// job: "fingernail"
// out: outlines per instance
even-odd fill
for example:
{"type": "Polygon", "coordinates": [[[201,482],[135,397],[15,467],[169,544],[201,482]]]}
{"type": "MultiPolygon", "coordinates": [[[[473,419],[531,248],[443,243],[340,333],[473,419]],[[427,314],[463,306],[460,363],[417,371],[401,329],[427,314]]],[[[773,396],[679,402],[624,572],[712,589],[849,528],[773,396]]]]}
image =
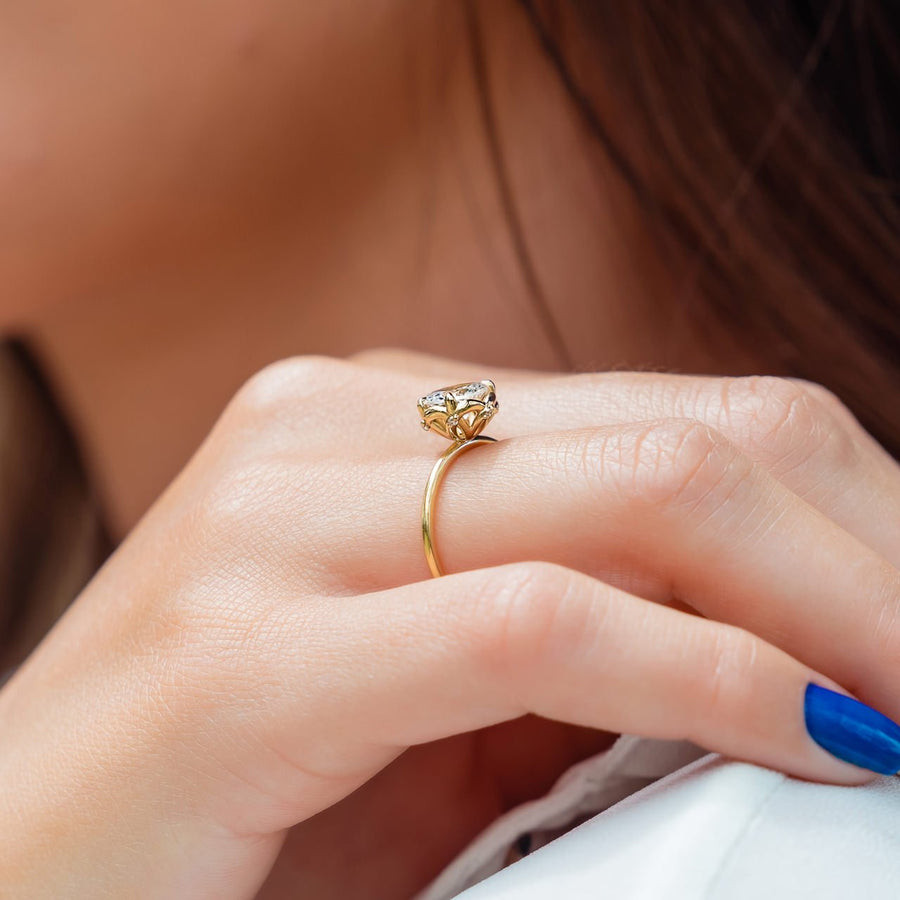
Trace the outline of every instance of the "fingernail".
{"type": "Polygon", "coordinates": [[[848,763],[883,774],[896,774],[900,768],[900,725],[869,706],[853,698],[810,682],[805,691],[804,706],[806,728],[813,740],[831,754],[848,763]]]}

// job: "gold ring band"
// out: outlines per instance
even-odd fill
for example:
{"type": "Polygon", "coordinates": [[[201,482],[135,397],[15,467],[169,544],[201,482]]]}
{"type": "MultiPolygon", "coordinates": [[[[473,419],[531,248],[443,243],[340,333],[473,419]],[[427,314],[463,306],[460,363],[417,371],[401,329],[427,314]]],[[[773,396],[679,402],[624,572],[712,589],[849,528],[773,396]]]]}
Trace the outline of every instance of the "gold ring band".
{"type": "Polygon", "coordinates": [[[475,444],[493,442],[497,440],[480,434],[483,428],[499,410],[494,383],[488,379],[477,382],[462,383],[434,391],[418,400],[420,423],[425,430],[431,430],[450,440],[452,444],[434,464],[426,485],[422,511],[422,533],[426,560],[433,577],[440,577],[444,572],[435,547],[433,522],[438,489],[449,465],[457,456],[475,444]]]}
{"type": "Polygon", "coordinates": [[[445,573],[439,560],[434,543],[434,530],[433,523],[437,492],[444,475],[451,462],[462,453],[476,444],[496,442],[496,439],[483,435],[479,435],[465,442],[453,444],[442,454],[433,467],[426,485],[422,513],[422,531],[426,561],[433,577],[439,577],[445,573]]]}

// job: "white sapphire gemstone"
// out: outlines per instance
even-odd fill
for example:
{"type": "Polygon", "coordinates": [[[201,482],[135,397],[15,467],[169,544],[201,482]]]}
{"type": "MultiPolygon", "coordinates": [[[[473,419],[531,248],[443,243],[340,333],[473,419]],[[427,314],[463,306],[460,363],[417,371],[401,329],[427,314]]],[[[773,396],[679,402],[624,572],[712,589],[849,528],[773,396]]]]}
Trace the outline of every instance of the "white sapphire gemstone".
{"type": "Polygon", "coordinates": [[[419,401],[421,405],[426,407],[443,406],[445,402],[445,395],[444,391],[440,390],[431,393],[424,397],[419,401]]]}
{"type": "Polygon", "coordinates": [[[494,384],[489,379],[476,382],[463,383],[431,392],[419,400],[418,405],[426,429],[431,429],[452,440],[459,441],[468,440],[480,432],[488,420],[492,418],[498,410],[494,384]]]}

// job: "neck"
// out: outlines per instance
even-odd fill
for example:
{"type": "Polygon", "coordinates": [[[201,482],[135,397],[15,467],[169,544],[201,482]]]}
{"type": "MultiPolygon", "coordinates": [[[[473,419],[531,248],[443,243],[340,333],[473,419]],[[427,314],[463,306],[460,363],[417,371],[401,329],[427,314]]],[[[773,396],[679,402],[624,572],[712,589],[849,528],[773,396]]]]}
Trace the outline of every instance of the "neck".
{"type": "MultiPolygon", "coordinates": [[[[139,282],[79,304],[49,308],[26,329],[73,421],[117,537],[124,535],[187,460],[235,390],[250,374],[277,358],[310,353],[342,356],[373,345],[400,345],[492,365],[550,370],[560,366],[558,352],[549,336],[508,227],[506,202],[485,128],[485,111],[465,27],[460,22],[456,42],[446,43],[437,71],[416,80],[434,93],[412,98],[405,81],[381,85],[372,72],[373,94],[394,96],[383,105],[402,112],[368,122],[369,132],[358,137],[371,152],[346,158],[330,151],[291,214],[254,229],[234,228],[234,236],[200,257],[142,274],[139,282]],[[477,321],[480,327],[460,333],[458,321],[477,321]]],[[[647,266],[635,258],[635,229],[622,226],[628,205],[614,179],[597,179],[596,162],[580,151],[579,125],[522,18],[498,11],[499,5],[485,8],[484,35],[490,48],[490,88],[511,196],[522,198],[519,210],[537,276],[558,308],[551,311],[578,368],[636,365],[690,365],[672,322],[648,307],[647,266]]]]}

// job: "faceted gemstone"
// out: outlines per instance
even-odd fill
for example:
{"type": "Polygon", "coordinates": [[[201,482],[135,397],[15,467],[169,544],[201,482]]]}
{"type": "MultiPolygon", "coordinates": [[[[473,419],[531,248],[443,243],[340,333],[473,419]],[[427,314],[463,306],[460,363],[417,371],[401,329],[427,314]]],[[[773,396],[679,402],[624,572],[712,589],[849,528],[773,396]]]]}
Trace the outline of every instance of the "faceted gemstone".
{"type": "Polygon", "coordinates": [[[418,405],[424,428],[433,430],[454,441],[461,442],[470,439],[479,433],[498,409],[494,384],[489,379],[478,382],[463,383],[432,392],[419,400],[418,405]]]}
{"type": "Polygon", "coordinates": [[[445,400],[445,395],[444,391],[440,390],[431,393],[419,401],[420,405],[431,406],[442,405],[445,400]]]}

